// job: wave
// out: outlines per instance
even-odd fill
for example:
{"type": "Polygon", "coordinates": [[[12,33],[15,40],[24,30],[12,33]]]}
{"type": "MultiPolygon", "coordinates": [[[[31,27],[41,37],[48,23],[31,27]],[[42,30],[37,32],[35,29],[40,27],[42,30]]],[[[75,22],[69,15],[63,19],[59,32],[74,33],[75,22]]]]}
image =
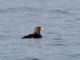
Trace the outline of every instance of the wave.
{"type": "Polygon", "coordinates": [[[73,15],[71,12],[64,10],[52,10],[49,12],[54,13],[62,14],[73,15]]]}
{"type": "Polygon", "coordinates": [[[5,13],[3,14],[11,12],[12,13],[20,11],[31,11],[38,12],[36,11],[40,12],[42,10],[38,8],[28,7],[16,7],[12,8],[2,9],[0,9],[0,13],[5,13]]]}

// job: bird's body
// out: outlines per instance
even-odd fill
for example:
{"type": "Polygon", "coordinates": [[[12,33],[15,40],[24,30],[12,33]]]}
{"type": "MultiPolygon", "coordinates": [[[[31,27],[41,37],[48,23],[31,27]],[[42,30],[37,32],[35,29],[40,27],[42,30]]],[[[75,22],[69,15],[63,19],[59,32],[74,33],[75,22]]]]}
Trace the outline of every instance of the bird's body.
{"type": "Polygon", "coordinates": [[[28,35],[23,37],[22,39],[29,38],[42,38],[41,34],[30,34],[28,35]]]}
{"type": "Polygon", "coordinates": [[[34,39],[42,38],[42,36],[40,32],[41,32],[42,28],[40,27],[36,27],[33,34],[25,35],[27,36],[22,37],[22,39],[31,38],[36,38],[34,39]]]}

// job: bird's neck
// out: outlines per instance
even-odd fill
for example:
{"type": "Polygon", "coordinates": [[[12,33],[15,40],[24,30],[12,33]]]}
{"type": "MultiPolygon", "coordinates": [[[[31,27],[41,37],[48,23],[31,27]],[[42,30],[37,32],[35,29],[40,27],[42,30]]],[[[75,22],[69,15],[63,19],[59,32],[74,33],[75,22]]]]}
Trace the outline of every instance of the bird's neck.
{"type": "Polygon", "coordinates": [[[40,34],[40,32],[34,32],[34,34],[40,34]]]}

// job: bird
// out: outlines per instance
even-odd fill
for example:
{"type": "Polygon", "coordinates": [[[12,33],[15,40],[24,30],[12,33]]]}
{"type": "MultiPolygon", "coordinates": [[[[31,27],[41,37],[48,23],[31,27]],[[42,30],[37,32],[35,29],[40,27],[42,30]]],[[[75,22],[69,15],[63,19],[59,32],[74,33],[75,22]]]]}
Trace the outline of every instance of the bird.
{"type": "Polygon", "coordinates": [[[32,38],[37,39],[42,38],[41,31],[43,31],[43,28],[39,26],[37,27],[35,27],[34,32],[31,34],[26,35],[21,38],[23,39],[32,38]]]}

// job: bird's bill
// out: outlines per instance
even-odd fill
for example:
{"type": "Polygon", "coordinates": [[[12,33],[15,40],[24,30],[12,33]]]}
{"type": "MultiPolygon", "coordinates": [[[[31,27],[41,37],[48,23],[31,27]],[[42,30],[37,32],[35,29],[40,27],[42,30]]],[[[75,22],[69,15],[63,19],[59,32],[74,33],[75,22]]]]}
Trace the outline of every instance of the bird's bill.
{"type": "Polygon", "coordinates": [[[45,29],[41,28],[41,32],[42,31],[45,29]]]}

